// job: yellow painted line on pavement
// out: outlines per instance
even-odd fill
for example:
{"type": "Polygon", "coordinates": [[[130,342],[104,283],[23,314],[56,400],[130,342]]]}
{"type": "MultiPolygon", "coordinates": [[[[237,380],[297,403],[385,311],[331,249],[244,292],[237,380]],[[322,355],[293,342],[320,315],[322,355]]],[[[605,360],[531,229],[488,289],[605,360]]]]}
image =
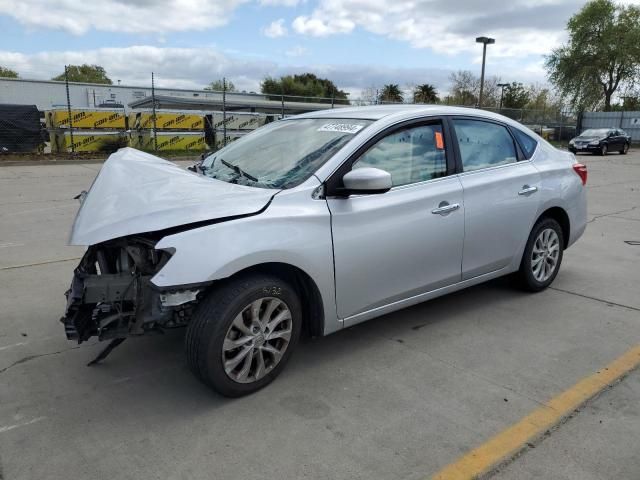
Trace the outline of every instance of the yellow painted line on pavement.
{"type": "Polygon", "coordinates": [[[431,478],[435,480],[471,480],[488,473],[520,452],[531,442],[536,440],[548,430],[556,425],[590,399],[640,365],[640,345],[637,345],[596,373],[581,380],[573,386],[550,400],[516,423],[496,435],[478,447],[472,450],[441,470],[431,478]]]}

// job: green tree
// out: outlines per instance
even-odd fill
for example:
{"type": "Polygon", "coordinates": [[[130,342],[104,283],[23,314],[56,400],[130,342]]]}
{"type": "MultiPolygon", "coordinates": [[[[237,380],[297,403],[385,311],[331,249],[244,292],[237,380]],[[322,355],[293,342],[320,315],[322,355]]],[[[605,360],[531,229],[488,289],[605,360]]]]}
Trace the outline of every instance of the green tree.
{"type": "Polygon", "coordinates": [[[527,88],[529,95],[529,101],[525,107],[526,109],[537,110],[562,110],[566,106],[561,95],[556,90],[550,90],[547,86],[539,84],[530,84],[527,88]]]}
{"type": "Polygon", "coordinates": [[[640,84],[632,88],[628,88],[621,92],[618,96],[620,100],[616,103],[612,105],[612,111],[640,111],[640,84]]]}
{"type": "MultiPolygon", "coordinates": [[[[69,81],[76,82],[81,82],[112,85],[111,79],[107,77],[106,73],[103,67],[95,65],[82,64],[84,65],[69,65],[67,68],[69,81]]],[[[55,81],[65,81],[65,72],[51,79],[55,81]]]]}
{"type": "Polygon", "coordinates": [[[503,108],[507,108],[522,109],[530,102],[531,98],[530,90],[524,87],[522,83],[514,82],[504,88],[503,108]]]}
{"type": "Polygon", "coordinates": [[[403,94],[400,89],[398,84],[388,84],[383,86],[379,96],[379,101],[382,103],[402,103],[404,100],[403,94]]]}
{"type": "Polygon", "coordinates": [[[18,78],[18,74],[16,71],[0,66],[0,77],[9,78],[18,78]]]}
{"type": "MultiPolygon", "coordinates": [[[[204,90],[217,91],[224,91],[223,80],[221,79],[212,81],[212,82],[204,88],[204,90]]],[[[236,92],[237,90],[232,81],[226,80],[226,92],[236,92]]]]}
{"type": "Polygon", "coordinates": [[[280,95],[293,96],[286,101],[312,101],[320,103],[331,103],[331,98],[335,98],[335,103],[348,104],[347,93],[339,89],[331,80],[320,78],[311,73],[305,73],[303,74],[283,76],[278,79],[272,77],[268,77],[263,80],[261,84],[261,92],[264,94],[270,94],[275,95],[271,99],[280,99],[280,95]],[[316,97],[324,97],[320,100],[316,97]]]}
{"type": "Polygon", "coordinates": [[[450,93],[447,99],[447,104],[458,105],[473,105],[477,104],[478,98],[480,80],[468,70],[460,71],[454,72],[450,75],[449,79],[451,83],[450,93]]]}
{"type": "Polygon", "coordinates": [[[420,103],[433,104],[439,102],[438,94],[436,89],[433,85],[429,84],[422,84],[416,86],[413,91],[413,103],[420,103]]]}
{"type": "MultiPolygon", "coordinates": [[[[466,70],[462,70],[453,73],[448,77],[451,84],[449,94],[446,98],[447,104],[469,106],[477,106],[480,89],[480,78],[470,71],[466,70]]],[[[497,85],[500,83],[500,78],[496,76],[485,77],[483,92],[483,107],[495,108],[499,105],[501,90],[497,85]]]]}
{"type": "Polygon", "coordinates": [[[640,76],[640,8],[632,5],[626,6],[616,4],[611,0],[592,0],[570,19],[567,25],[569,36],[568,43],[554,50],[545,61],[550,81],[569,99],[572,106],[579,109],[594,108],[604,104],[604,110],[610,110],[613,95],[622,87],[631,83],[640,76]]]}
{"type": "Polygon", "coordinates": [[[621,110],[632,111],[640,111],[640,95],[635,96],[628,96],[624,97],[622,105],[620,106],[621,110]]]}

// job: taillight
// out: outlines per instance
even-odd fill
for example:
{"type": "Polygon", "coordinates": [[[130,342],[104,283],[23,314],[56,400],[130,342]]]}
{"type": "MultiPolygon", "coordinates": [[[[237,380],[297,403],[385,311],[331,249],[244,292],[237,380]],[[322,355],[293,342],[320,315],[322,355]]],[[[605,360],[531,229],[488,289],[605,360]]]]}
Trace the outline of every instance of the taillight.
{"type": "Polygon", "coordinates": [[[586,165],[579,163],[577,163],[573,165],[573,170],[577,173],[581,180],[583,185],[586,185],[587,181],[587,176],[588,174],[586,165]]]}

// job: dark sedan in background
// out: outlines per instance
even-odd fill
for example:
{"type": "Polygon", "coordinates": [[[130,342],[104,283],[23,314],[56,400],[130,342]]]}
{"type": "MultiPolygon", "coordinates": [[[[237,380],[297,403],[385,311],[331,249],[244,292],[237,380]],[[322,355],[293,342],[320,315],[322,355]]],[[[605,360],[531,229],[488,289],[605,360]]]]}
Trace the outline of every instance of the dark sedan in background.
{"type": "Polygon", "coordinates": [[[599,154],[603,156],[612,151],[624,154],[628,152],[631,142],[631,137],[621,129],[617,128],[600,128],[598,129],[590,129],[586,130],[569,142],[568,149],[575,154],[579,152],[589,152],[599,154]]]}

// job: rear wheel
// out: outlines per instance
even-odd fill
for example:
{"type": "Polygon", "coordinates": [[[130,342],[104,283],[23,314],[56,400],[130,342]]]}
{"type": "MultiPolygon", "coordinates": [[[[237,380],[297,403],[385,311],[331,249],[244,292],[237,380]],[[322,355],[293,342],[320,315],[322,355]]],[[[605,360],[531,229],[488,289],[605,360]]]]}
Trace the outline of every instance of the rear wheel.
{"type": "Polygon", "coordinates": [[[549,218],[542,218],[536,224],[530,234],[521,262],[519,273],[520,280],[526,290],[534,292],[540,291],[548,287],[553,281],[558,273],[563,256],[564,239],[562,229],[556,220],[549,218]]]}
{"type": "Polygon", "coordinates": [[[622,154],[627,154],[627,153],[629,149],[629,143],[625,143],[619,153],[622,154]]]}
{"type": "Polygon", "coordinates": [[[252,274],[232,280],[227,284],[211,292],[198,307],[188,328],[186,339],[187,358],[191,370],[206,384],[221,394],[230,397],[237,397],[251,393],[267,385],[281,372],[297,343],[300,334],[302,317],[300,302],[295,291],[288,283],[270,275],[252,274]]]}

